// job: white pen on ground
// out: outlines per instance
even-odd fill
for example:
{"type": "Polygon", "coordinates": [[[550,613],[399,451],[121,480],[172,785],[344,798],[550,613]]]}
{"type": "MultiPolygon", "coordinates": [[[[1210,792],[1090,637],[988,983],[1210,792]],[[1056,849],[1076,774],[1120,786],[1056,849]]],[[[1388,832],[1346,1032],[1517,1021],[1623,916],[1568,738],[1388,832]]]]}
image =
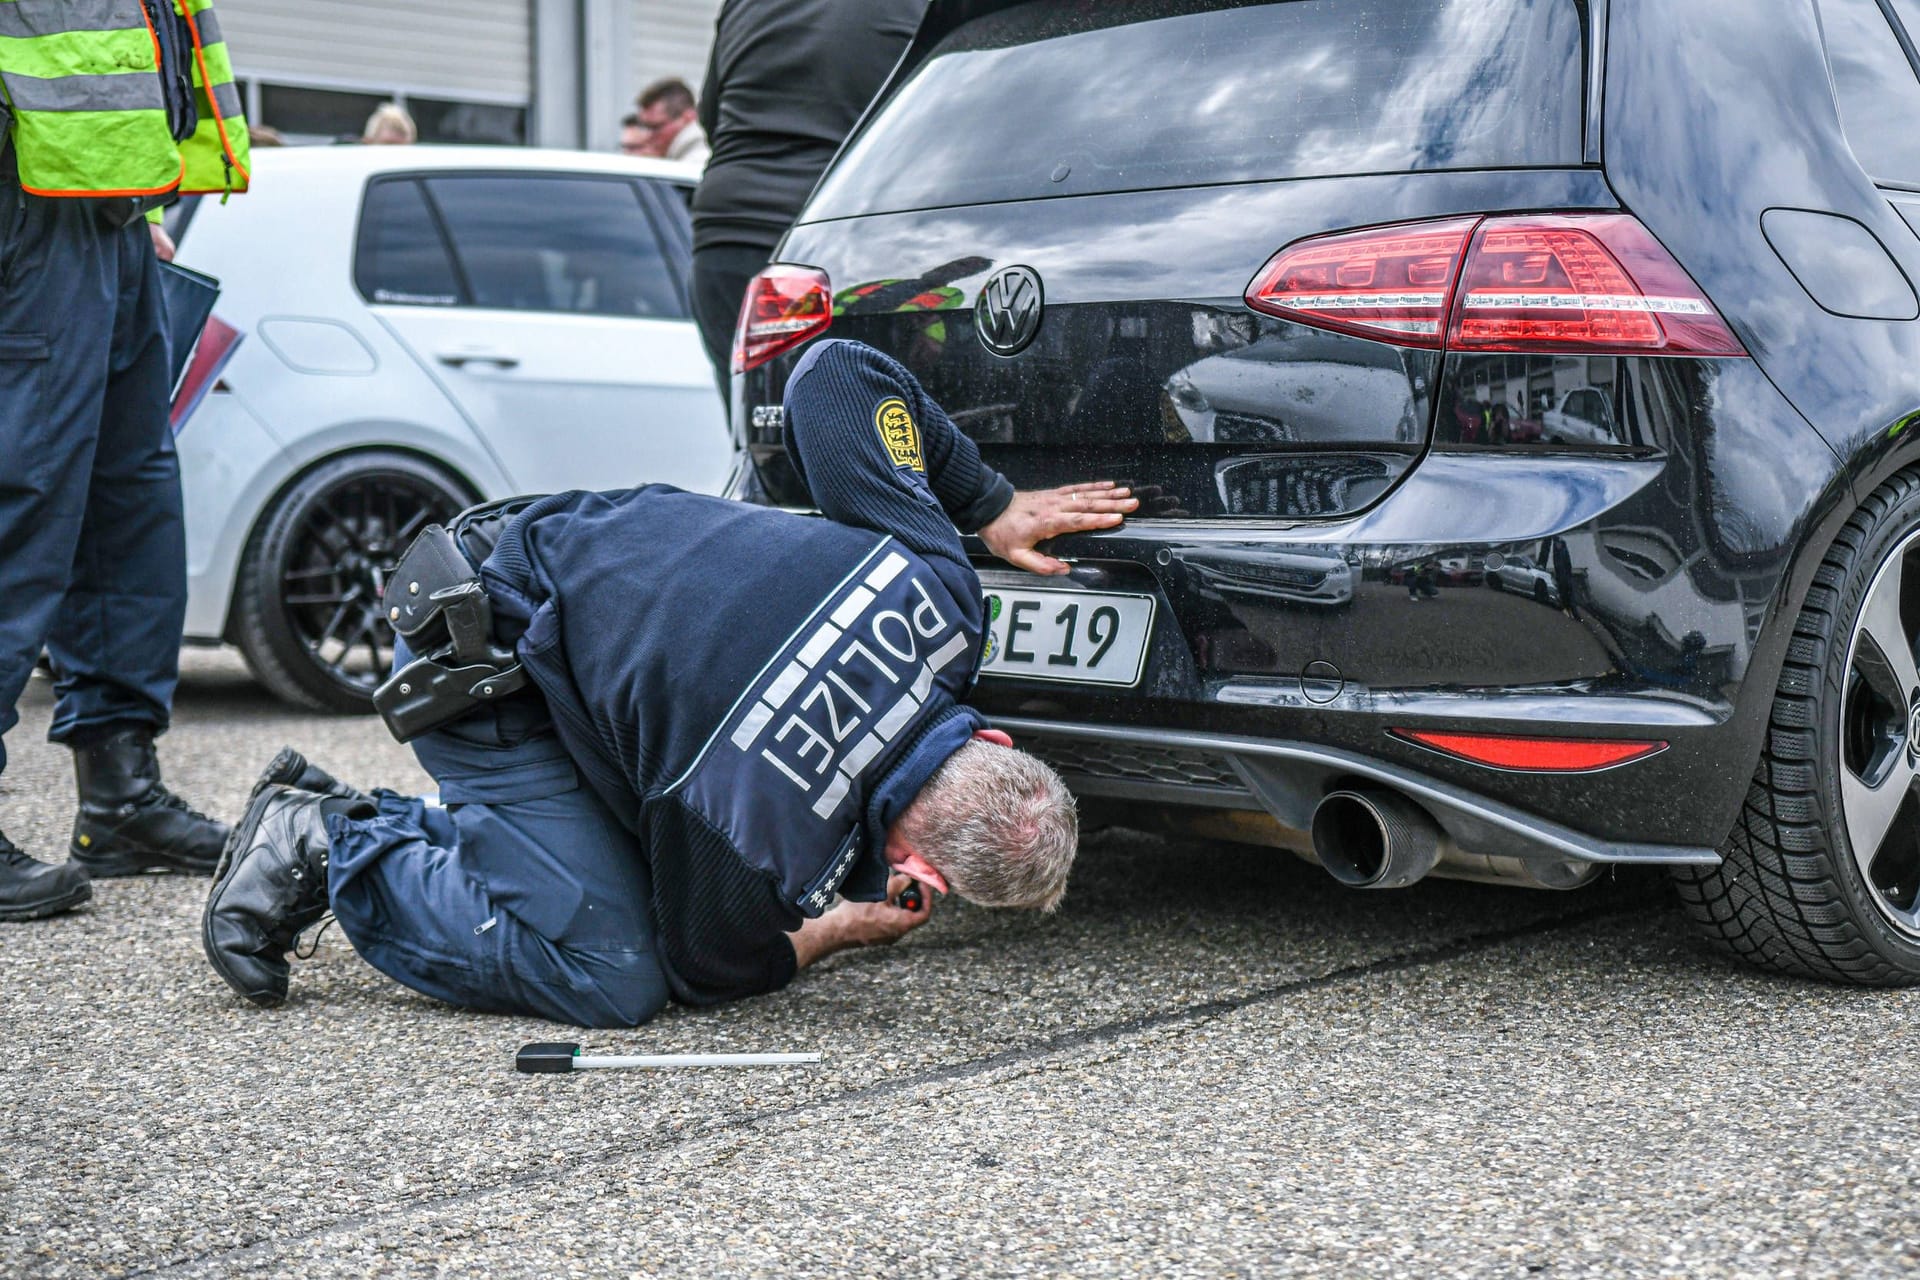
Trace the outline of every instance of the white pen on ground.
{"type": "Polygon", "coordinates": [[[823,1056],[816,1052],[676,1054],[608,1056],[584,1055],[577,1043],[529,1043],[521,1048],[515,1059],[515,1070],[525,1073],[563,1073],[586,1070],[721,1068],[804,1065],[819,1063],[823,1056]]]}

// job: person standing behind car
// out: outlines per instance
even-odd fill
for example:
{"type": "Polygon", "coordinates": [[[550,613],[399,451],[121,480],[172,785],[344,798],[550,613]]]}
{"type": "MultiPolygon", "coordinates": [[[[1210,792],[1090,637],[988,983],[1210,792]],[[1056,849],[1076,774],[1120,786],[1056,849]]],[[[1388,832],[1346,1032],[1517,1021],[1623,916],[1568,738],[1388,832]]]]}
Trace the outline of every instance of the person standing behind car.
{"type": "Polygon", "coordinates": [[[0,835],[0,921],[46,916],[87,900],[93,879],[159,869],[209,874],[218,859],[228,828],[192,810],[162,784],[153,740],[170,721],[187,594],[181,477],[169,425],[171,367],[156,243],[144,217],[183,192],[232,193],[247,189],[248,138],[225,44],[207,0],[93,0],[86,4],[0,4],[0,256],[0,735],[18,724],[16,704],[44,647],[53,664],[56,700],[49,737],[74,751],[79,800],[68,864],[41,864],[0,835]]]}
{"type": "Polygon", "coordinates": [[[727,0],[721,10],[697,112],[713,150],[693,203],[692,306],[724,400],[730,398],[731,346],[747,283],[763,268],[825,168],[905,50],[926,7],[926,0],[727,0]]]}
{"type": "Polygon", "coordinates": [[[383,102],[376,107],[367,120],[360,141],[368,145],[411,145],[418,141],[418,132],[416,123],[408,112],[396,102],[383,102]]]}
{"type": "Polygon", "coordinates": [[[645,133],[640,150],[631,153],[702,165],[709,159],[710,149],[706,135],[697,118],[695,96],[685,81],[677,77],[668,77],[649,84],[637,97],[638,114],[632,118],[645,133]]]}
{"type": "Polygon", "coordinates": [[[650,132],[641,122],[637,113],[630,113],[622,119],[619,146],[621,153],[630,156],[647,156],[651,154],[648,149],[650,132]]]}

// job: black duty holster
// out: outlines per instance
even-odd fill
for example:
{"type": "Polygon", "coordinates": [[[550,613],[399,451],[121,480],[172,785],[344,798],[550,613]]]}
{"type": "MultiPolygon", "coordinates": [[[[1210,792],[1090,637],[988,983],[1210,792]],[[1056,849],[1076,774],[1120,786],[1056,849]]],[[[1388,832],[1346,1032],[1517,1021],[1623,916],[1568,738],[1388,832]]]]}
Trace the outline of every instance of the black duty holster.
{"type": "Polygon", "coordinates": [[[491,605],[478,575],[453,534],[438,524],[427,526],[400,560],[386,585],[383,598],[388,620],[412,653],[411,661],[391,674],[374,692],[373,703],[396,740],[404,743],[524,688],[527,677],[513,652],[494,643],[491,605]]]}

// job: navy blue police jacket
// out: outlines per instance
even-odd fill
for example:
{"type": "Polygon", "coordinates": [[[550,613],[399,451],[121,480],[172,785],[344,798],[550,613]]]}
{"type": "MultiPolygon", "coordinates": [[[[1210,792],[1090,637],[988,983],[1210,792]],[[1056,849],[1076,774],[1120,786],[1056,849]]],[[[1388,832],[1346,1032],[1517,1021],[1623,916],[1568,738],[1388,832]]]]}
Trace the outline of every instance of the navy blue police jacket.
{"type": "Polygon", "coordinates": [[[796,956],[786,935],[842,895],[858,902],[884,899],[888,870],[881,855],[888,827],[939,766],[983,724],[961,701],[978,673],[983,595],[955,528],[976,529],[1004,510],[1014,492],[900,365],[863,344],[834,341],[813,346],[789,379],[785,405],[789,448],[824,519],[655,486],[610,493],[574,491],[541,498],[508,525],[480,571],[500,617],[523,628],[515,650],[549,705],[557,731],[584,778],[637,837],[650,867],[657,954],[676,1000],[700,1005],[776,990],[793,977],[796,956]]]}

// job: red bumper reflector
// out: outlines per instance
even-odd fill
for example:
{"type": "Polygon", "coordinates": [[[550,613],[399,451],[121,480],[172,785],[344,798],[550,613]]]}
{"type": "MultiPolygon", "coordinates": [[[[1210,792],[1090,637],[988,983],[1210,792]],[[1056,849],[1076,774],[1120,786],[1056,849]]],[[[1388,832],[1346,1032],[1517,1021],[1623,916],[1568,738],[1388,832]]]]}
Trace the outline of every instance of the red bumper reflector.
{"type": "Polygon", "coordinates": [[[1559,773],[1592,771],[1620,765],[1658,753],[1670,745],[1665,741],[1526,737],[1473,733],[1427,731],[1396,728],[1389,730],[1391,735],[1469,762],[1506,770],[1559,773]]]}

